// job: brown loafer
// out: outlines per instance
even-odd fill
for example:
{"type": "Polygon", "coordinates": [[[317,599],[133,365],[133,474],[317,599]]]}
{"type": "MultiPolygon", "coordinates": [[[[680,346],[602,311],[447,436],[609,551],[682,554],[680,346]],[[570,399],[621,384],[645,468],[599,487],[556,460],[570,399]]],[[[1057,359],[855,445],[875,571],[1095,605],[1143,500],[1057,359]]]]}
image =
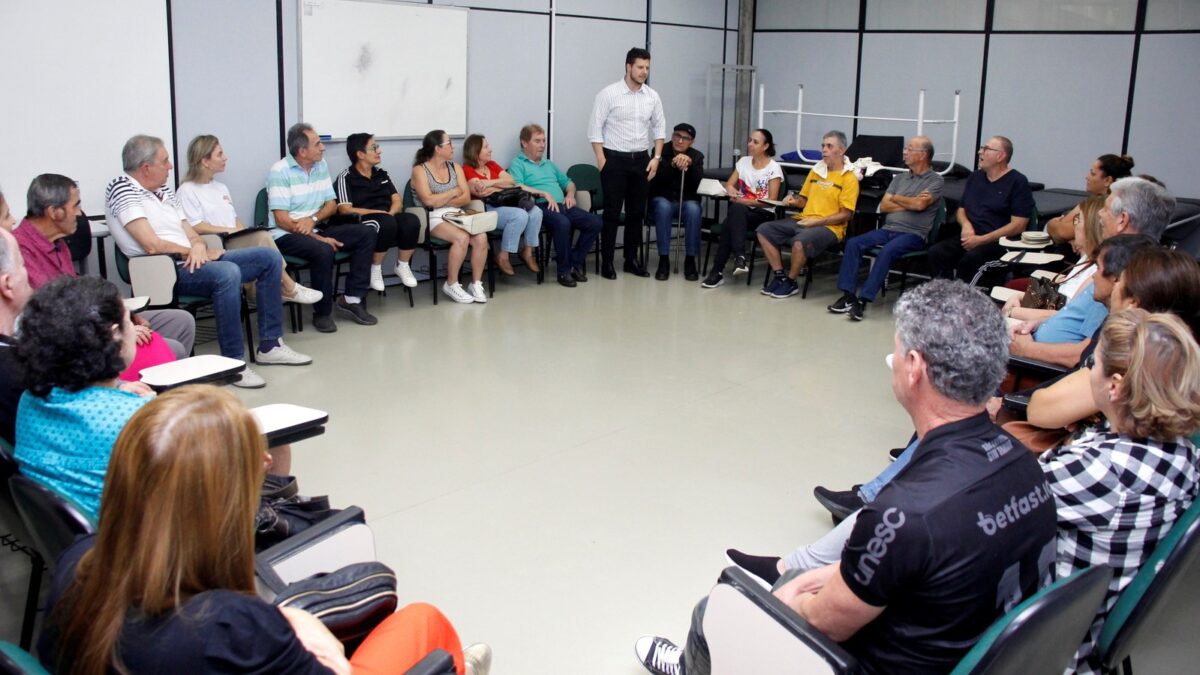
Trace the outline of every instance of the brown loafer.
{"type": "Polygon", "coordinates": [[[530,271],[537,273],[541,271],[539,266],[533,254],[533,247],[526,246],[521,249],[520,254],[522,260],[530,271]]]}
{"type": "Polygon", "coordinates": [[[515,271],[513,268],[509,259],[509,255],[506,251],[500,250],[494,256],[494,260],[497,267],[503,274],[510,276],[515,275],[515,271]]]}

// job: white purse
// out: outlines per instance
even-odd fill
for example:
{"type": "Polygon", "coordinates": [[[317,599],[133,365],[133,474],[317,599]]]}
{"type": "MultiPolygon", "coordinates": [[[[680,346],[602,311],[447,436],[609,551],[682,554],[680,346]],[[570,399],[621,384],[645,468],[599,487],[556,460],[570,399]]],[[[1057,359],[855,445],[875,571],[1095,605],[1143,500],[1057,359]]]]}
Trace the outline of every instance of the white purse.
{"type": "Polygon", "coordinates": [[[488,212],[480,213],[468,209],[445,213],[442,217],[445,221],[454,225],[473,235],[492,231],[496,228],[498,220],[498,214],[494,212],[488,212]]]}

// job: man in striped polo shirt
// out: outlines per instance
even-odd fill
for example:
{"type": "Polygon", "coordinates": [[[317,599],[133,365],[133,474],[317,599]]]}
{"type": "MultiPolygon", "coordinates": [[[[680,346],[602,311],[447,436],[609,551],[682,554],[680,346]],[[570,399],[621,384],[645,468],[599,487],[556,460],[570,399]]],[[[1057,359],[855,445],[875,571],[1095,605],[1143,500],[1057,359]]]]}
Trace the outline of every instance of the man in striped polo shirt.
{"type": "Polygon", "coordinates": [[[344,252],[350,255],[345,294],[336,301],[337,309],[359,325],[376,325],[377,319],[366,310],[365,301],[369,287],[370,269],[376,236],[375,231],[366,225],[353,222],[329,224],[328,219],[336,213],[336,200],[327,164],[323,158],[325,145],[310,124],[298,123],[289,128],[286,139],[289,155],[273,164],[267,176],[268,207],[271,215],[271,233],[280,251],[285,255],[301,258],[309,262],[313,288],[323,293],[323,298],[314,305],[313,325],[319,332],[334,332],[338,329],[331,315],[333,309],[335,253],[344,252]]]}
{"type": "Polygon", "coordinates": [[[601,240],[602,276],[608,279],[617,278],[613,264],[617,229],[621,224],[622,206],[625,214],[624,251],[624,271],[642,277],[650,276],[637,255],[642,243],[642,230],[649,183],[659,169],[665,137],[665,118],[660,96],[646,84],[650,66],[650,54],[647,50],[634,47],[626,55],[626,73],[622,79],[602,89],[596,96],[587,134],[595,154],[604,193],[603,228],[601,240]]]}
{"type": "MultiPolygon", "coordinates": [[[[105,193],[106,222],[116,245],[130,258],[147,255],[170,255],[176,259],[177,289],[179,293],[212,298],[220,351],[223,356],[238,359],[246,358],[241,335],[241,308],[242,284],[255,281],[259,345],[255,360],[259,365],[308,365],[312,359],[289,348],[282,340],[281,262],[278,255],[266,248],[254,247],[228,251],[209,249],[184,216],[168,179],[172,166],[163,140],[152,136],[136,135],[127,140],[122,150],[123,174],[108,183],[105,193]]],[[[235,385],[246,388],[265,387],[265,379],[247,368],[235,385]]]]}

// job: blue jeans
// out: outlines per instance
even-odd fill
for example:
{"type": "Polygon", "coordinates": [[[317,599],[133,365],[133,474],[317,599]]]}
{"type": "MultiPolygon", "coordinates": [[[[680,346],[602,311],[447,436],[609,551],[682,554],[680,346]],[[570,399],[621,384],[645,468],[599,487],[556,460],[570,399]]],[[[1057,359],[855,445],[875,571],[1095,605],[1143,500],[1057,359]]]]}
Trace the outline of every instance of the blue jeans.
{"type": "Polygon", "coordinates": [[[888,466],[875,478],[859,488],[859,493],[865,503],[871,503],[876,499],[880,491],[901,471],[905,468],[910,461],[919,443],[919,439],[914,439],[900,456],[888,466]]]}
{"type": "MultiPolygon", "coordinates": [[[[671,227],[673,220],[679,213],[679,202],[658,195],[651,200],[650,209],[656,228],[657,247],[660,256],[666,256],[670,254],[671,227]]],[[[686,200],[683,203],[682,218],[685,234],[685,253],[689,256],[699,255],[701,219],[701,208],[698,201],[686,200]]]]}
{"type": "Polygon", "coordinates": [[[877,256],[866,281],[857,296],[867,301],[873,301],[882,287],[893,261],[907,253],[921,250],[925,245],[925,239],[913,233],[877,229],[847,240],[844,249],[844,255],[838,277],[838,288],[846,293],[855,294],[858,268],[865,253],[877,246],[883,247],[877,256]]]}
{"type": "Polygon", "coordinates": [[[539,237],[542,221],[542,210],[536,207],[528,211],[517,207],[505,206],[497,207],[486,204],[485,209],[489,212],[493,211],[498,214],[497,229],[502,231],[501,246],[503,250],[512,253],[517,253],[522,239],[522,232],[525,245],[534,248],[539,247],[539,237]]]}
{"type": "Polygon", "coordinates": [[[223,356],[244,360],[245,355],[241,335],[241,287],[243,283],[256,282],[257,321],[260,341],[282,338],[282,303],[280,291],[282,259],[276,251],[261,247],[226,251],[218,261],[209,262],[194,271],[189,271],[182,265],[177,267],[179,293],[212,298],[220,351],[223,356]]]}
{"type": "Polygon", "coordinates": [[[544,204],[538,205],[554,243],[557,262],[557,273],[560,278],[569,275],[573,267],[583,272],[586,268],[586,256],[601,233],[603,226],[601,218],[576,206],[568,209],[564,204],[558,203],[558,211],[550,211],[544,204]],[[573,230],[579,230],[579,235],[572,247],[573,230]]]}

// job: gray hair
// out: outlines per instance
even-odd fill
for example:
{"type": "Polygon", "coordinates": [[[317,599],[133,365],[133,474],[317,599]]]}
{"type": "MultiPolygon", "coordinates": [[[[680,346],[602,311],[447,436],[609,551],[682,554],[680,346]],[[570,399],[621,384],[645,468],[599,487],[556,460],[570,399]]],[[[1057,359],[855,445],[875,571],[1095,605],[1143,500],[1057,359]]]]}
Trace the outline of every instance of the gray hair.
{"type": "Polygon", "coordinates": [[[923,137],[923,139],[919,144],[923,152],[925,152],[931,163],[935,153],[933,142],[927,137],[923,137]]]}
{"type": "Polygon", "coordinates": [[[1123,213],[1128,214],[1130,225],[1134,231],[1152,237],[1155,241],[1159,241],[1174,212],[1176,201],[1163,186],[1138,177],[1127,177],[1116,181],[1110,187],[1111,199],[1110,210],[1115,217],[1123,213]]]}
{"type": "Polygon", "coordinates": [[[122,158],[123,170],[128,173],[132,173],[144,164],[152,163],[155,159],[159,148],[165,147],[164,143],[160,138],[138,134],[127,140],[122,149],[122,158]]]}
{"type": "Polygon", "coordinates": [[[838,130],[832,130],[822,135],[822,141],[833,137],[838,142],[841,148],[848,148],[848,143],[846,135],[842,132],[838,130]]]}
{"type": "Polygon", "coordinates": [[[1008,138],[1004,136],[997,135],[992,137],[999,142],[1004,153],[1006,162],[1011,163],[1014,150],[1012,141],[1008,138]]]}
{"type": "Polygon", "coordinates": [[[904,351],[918,351],[927,363],[930,382],[935,390],[954,401],[974,406],[980,406],[990,398],[1005,377],[1009,353],[1006,323],[1001,313],[992,301],[977,290],[960,281],[934,280],[902,295],[895,307],[897,337],[904,351]]]}
{"type": "Polygon", "coordinates": [[[299,152],[309,146],[309,140],[305,132],[313,131],[313,127],[306,123],[300,122],[291,126],[287,132],[286,138],[286,142],[289,154],[294,158],[299,152]]]}
{"type": "Polygon", "coordinates": [[[33,179],[27,192],[27,217],[43,217],[49,208],[65,206],[70,199],[71,188],[77,188],[77,183],[68,177],[57,174],[40,174],[33,179]]]}
{"type": "MultiPolygon", "coordinates": [[[[16,259],[13,253],[13,248],[17,247],[15,240],[10,238],[14,236],[10,233],[8,237],[0,235],[0,275],[5,274],[13,274],[16,270],[16,259]]],[[[0,199],[3,199],[2,193],[0,199]]]]}

